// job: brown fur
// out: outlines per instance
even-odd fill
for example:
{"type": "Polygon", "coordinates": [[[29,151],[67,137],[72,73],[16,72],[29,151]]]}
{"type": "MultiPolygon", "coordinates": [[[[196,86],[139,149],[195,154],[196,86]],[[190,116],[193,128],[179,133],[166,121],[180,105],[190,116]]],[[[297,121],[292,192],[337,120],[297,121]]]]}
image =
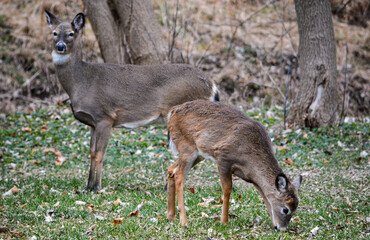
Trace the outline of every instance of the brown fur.
{"type": "Polygon", "coordinates": [[[71,24],[63,22],[50,13],[46,11],[47,20],[54,36],[53,50],[53,57],[57,72],[58,79],[70,98],[74,116],[83,123],[91,126],[91,141],[90,145],[91,161],[87,190],[101,190],[101,171],[104,154],[106,150],[112,127],[126,126],[131,128],[155,122],[166,122],[169,109],[176,105],[196,99],[211,99],[214,94],[214,82],[207,78],[204,73],[188,65],[160,65],[142,66],[93,63],[84,62],[80,59],[78,38],[84,25],[84,15],[80,13],[73,20],[71,24]],[[66,52],[61,54],[56,45],[61,42],[66,46],[66,52]],[[57,60],[69,56],[65,62],[57,60]],[[141,125],[136,123],[141,121],[141,125]]]}
{"type": "Polygon", "coordinates": [[[183,186],[188,169],[192,167],[202,160],[201,156],[209,156],[216,161],[224,194],[224,198],[221,223],[228,223],[228,213],[229,199],[232,187],[232,174],[254,184],[262,196],[270,213],[273,222],[277,229],[285,230],[298,205],[298,199],[297,192],[302,178],[295,180],[295,187],[284,174],[275,157],[270,138],[264,127],[256,121],[246,116],[241,112],[229,106],[219,103],[214,103],[202,100],[195,100],[175,107],[171,109],[168,125],[171,140],[178,152],[178,161],[168,169],[168,219],[173,221],[175,214],[175,196],[177,191],[180,214],[180,222],[185,225],[187,222],[183,197],[183,186]],[[288,207],[291,214],[285,215],[281,213],[283,207],[288,207]],[[286,180],[285,188],[281,185],[286,180]]]}

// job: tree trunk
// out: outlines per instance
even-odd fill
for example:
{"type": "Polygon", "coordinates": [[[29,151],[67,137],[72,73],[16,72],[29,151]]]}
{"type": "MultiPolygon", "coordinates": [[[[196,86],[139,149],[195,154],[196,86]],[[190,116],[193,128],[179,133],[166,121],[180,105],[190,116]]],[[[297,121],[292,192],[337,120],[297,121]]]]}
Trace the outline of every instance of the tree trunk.
{"type": "Polygon", "coordinates": [[[106,63],[123,63],[123,54],[121,50],[121,43],[117,24],[108,5],[107,1],[97,0],[99,1],[91,0],[84,0],[85,9],[93,30],[96,36],[101,52],[103,58],[106,63]]]}
{"type": "Polygon", "coordinates": [[[322,126],[333,126],[337,121],[340,103],[339,90],[337,81],[336,54],[333,25],[330,4],[330,0],[295,0],[295,5],[297,16],[299,35],[299,55],[298,59],[299,67],[299,75],[300,81],[297,94],[290,115],[289,122],[300,126],[312,128],[322,126]]]}
{"type": "Polygon", "coordinates": [[[160,64],[166,62],[167,58],[165,40],[158,22],[153,10],[153,6],[151,0],[84,0],[85,5],[88,17],[96,34],[103,58],[105,62],[140,64],[160,64]]]}

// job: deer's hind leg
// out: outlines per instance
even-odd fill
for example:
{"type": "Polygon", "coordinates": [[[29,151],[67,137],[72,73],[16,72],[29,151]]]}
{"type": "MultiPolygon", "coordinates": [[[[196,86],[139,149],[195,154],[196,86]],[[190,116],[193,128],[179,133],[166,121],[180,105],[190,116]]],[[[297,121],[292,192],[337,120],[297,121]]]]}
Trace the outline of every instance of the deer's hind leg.
{"type": "Polygon", "coordinates": [[[175,175],[178,166],[178,162],[176,162],[176,163],[168,168],[167,185],[167,203],[168,207],[167,212],[167,219],[170,221],[174,220],[176,211],[176,202],[175,204],[176,196],[176,191],[174,173],[175,175]]]}
{"type": "Polygon", "coordinates": [[[231,169],[227,168],[223,168],[222,166],[218,166],[218,169],[223,192],[223,203],[222,208],[221,223],[228,223],[229,217],[228,210],[229,212],[229,202],[232,189],[232,174],[231,169]]]}

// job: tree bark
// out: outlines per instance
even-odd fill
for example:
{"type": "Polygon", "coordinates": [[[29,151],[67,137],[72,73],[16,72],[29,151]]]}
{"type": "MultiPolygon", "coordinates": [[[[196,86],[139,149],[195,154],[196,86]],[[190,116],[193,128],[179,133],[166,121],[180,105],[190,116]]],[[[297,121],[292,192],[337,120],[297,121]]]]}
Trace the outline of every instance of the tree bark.
{"type": "Polygon", "coordinates": [[[118,26],[112,14],[108,5],[107,1],[97,0],[99,1],[91,0],[84,0],[85,9],[93,30],[96,36],[101,52],[103,58],[106,63],[114,63],[118,64],[123,62],[123,54],[121,50],[121,43],[119,35],[118,26]]]}
{"type": "Polygon", "coordinates": [[[337,81],[336,52],[330,2],[329,0],[295,0],[295,5],[297,16],[299,35],[299,54],[298,58],[299,68],[299,75],[300,81],[289,119],[289,122],[295,125],[312,128],[323,126],[333,126],[337,121],[340,103],[339,90],[337,81]]]}
{"type": "Polygon", "coordinates": [[[90,22],[97,37],[104,61],[106,62],[140,64],[160,64],[167,62],[166,45],[165,40],[158,22],[153,10],[152,0],[84,0],[84,2],[90,22]]]}

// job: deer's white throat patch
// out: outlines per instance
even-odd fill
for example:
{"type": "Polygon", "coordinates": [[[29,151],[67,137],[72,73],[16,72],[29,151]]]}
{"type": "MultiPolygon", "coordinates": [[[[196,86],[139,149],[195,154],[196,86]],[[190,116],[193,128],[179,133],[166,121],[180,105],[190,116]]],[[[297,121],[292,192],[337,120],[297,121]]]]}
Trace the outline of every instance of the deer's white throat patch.
{"type": "Polygon", "coordinates": [[[53,63],[56,64],[62,64],[68,61],[70,57],[70,54],[59,54],[55,51],[52,52],[53,63]]]}

